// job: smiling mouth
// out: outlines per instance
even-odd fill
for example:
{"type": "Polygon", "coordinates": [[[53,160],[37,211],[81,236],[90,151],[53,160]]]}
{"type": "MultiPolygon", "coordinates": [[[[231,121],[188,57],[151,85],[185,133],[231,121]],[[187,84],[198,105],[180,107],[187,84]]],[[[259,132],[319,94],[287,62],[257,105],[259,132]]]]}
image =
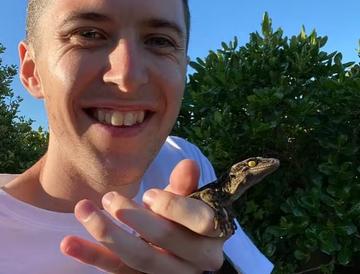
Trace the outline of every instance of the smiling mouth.
{"type": "Polygon", "coordinates": [[[142,124],[145,120],[149,118],[150,114],[148,111],[141,110],[139,111],[119,111],[107,109],[87,109],[86,112],[91,118],[102,124],[117,127],[130,127],[136,125],[142,124]]]}

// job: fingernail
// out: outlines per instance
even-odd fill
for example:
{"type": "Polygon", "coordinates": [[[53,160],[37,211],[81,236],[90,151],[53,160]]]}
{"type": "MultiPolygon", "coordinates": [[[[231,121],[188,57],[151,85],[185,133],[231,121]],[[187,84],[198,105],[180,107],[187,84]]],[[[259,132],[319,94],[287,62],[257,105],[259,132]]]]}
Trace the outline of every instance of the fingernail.
{"type": "Polygon", "coordinates": [[[73,243],[71,243],[65,250],[65,251],[68,255],[75,256],[79,256],[81,252],[81,245],[75,242],[73,243]]]}
{"type": "Polygon", "coordinates": [[[108,192],[110,193],[105,194],[102,199],[102,202],[104,206],[108,206],[110,205],[112,201],[115,196],[115,193],[113,192],[108,192]]]}
{"type": "Polygon", "coordinates": [[[92,214],[92,213],[96,211],[95,207],[89,202],[83,202],[80,207],[76,212],[76,216],[83,222],[87,222],[90,218],[92,214]]]}
{"type": "Polygon", "coordinates": [[[149,205],[153,203],[157,195],[156,191],[154,190],[150,190],[146,192],[145,193],[143,196],[143,202],[144,202],[149,205]]]}

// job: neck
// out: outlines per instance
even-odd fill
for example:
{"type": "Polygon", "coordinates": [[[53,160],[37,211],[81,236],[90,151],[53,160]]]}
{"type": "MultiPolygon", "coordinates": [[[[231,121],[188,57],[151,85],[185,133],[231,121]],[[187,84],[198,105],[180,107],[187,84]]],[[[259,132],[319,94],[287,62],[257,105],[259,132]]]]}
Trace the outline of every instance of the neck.
{"type": "Polygon", "coordinates": [[[226,178],[226,179],[223,184],[222,184],[220,188],[221,188],[221,192],[223,196],[223,201],[230,201],[232,196],[232,194],[231,183],[230,178],[226,178]]]}
{"type": "Polygon", "coordinates": [[[116,191],[129,198],[133,198],[139,190],[139,179],[132,183],[125,182],[121,183],[121,178],[109,172],[107,174],[104,170],[98,169],[90,163],[85,162],[79,156],[76,163],[58,150],[54,151],[49,147],[48,153],[30,169],[21,175],[9,185],[3,188],[8,193],[25,202],[44,209],[60,212],[72,212],[77,202],[83,199],[91,199],[98,207],[102,208],[101,200],[103,195],[110,191],[116,191]],[[77,164],[83,162],[83,166],[77,164]]]}
{"type": "Polygon", "coordinates": [[[236,200],[245,192],[245,188],[241,187],[240,189],[239,184],[240,182],[242,185],[246,185],[246,183],[245,178],[238,176],[240,177],[236,178],[236,181],[231,181],[231,179],[229,177],[223,185],[222,188],[223,193],[225,193],[228,197],[229,202],[231,202],[231,203],[236,200]]]}

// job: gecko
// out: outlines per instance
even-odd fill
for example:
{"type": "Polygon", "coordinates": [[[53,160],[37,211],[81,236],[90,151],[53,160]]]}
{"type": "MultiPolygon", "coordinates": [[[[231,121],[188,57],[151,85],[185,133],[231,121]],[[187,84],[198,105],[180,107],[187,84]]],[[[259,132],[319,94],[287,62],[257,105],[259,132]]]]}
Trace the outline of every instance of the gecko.
{"type": "Polygon", "coordinates": [[[255,185],[278,168],[280,164],[279,160],[274,158],[252,157],[232,165],[229,171],[216,180],[202,187],[187,197],[201,200],[214,210],[214,228],[216,231],[219,227],[220,233],[219,237],[223,237],[227,238],[233,234],[237,228],[234,220],[235,216],[233,208],[233,203],[251,187],[255,185]]]}

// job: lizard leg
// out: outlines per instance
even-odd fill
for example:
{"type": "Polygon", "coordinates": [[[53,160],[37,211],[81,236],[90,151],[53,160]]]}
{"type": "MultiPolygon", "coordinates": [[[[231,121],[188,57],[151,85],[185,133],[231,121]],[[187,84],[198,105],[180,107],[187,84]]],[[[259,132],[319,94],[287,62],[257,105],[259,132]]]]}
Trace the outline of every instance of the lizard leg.
{"type": "Polygon", "coordinates": [[[214,208],[213,208],[215,213],[214,220],[214,228],[216,229],[220,228],[220,233],[219,237],[227,237],[233,235],[237,227],[236,226],[233,216],[226,208],[222,207],[216,207],[214,208]]]}
{"type": "Polygon", "coordinates": [[[219,237],[227,237],[232,235],[235,231],[236,227],[233,216],[231,210],[224,206],[221,201],[221,197],[219,197],[217,192],[211,189],[207,189],[200,193],[199,197],[193,197],[200,199],[211,207],[214,211],[214,228],[215,230],[219,228],[220,232],[219,237]]]}

